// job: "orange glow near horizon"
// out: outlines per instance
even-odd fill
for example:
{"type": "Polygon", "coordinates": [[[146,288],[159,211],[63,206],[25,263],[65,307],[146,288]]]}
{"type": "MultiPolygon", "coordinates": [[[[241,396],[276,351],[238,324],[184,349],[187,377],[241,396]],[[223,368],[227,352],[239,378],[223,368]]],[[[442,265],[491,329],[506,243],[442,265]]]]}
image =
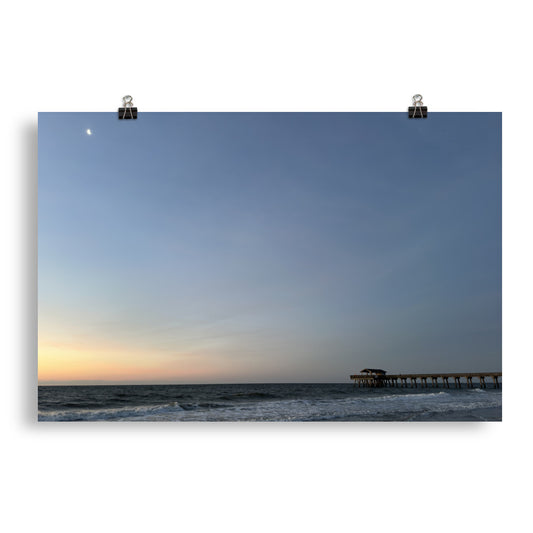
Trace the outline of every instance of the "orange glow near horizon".
{"type": "Polygon", "coordinates": [[[65,383],[81,381],[86,382],[148,382],[201,380],[203,375],[207,377],[211,374],[203,356],[192,358],[187,354],[172,354],[122,346],[89,345],[77,345],[70,343],[40,342],[38,357],[38,383],[65,383]]]}

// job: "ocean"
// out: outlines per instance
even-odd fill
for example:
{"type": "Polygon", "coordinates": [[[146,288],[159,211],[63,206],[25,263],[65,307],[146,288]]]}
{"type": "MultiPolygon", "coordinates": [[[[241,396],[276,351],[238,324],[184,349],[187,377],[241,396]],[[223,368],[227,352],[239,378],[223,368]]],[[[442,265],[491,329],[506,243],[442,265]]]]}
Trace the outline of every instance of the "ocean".
{"type": "Polygon", "coordinates": [[[432,388],[359,388],[347,383],[337,384],[238,384],[216,385],[114,385],[84,386],[38,386],[38,421],[44,421],[498,421],[502,419],[502,389],[432,388]]]}

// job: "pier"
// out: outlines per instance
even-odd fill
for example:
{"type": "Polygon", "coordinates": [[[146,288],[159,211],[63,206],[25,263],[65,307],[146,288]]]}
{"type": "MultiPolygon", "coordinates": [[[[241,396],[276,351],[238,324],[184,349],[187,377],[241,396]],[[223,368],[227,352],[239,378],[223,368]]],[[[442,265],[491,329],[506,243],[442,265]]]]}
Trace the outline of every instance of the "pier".
{"type": "Polygon", "coordinates": [[[502,372],[453,373],[409,374],[388,374],[382,370],[374,371],[371,369],[365,369],[359,374],[349,376],[354,382],[354,386],[365,387],[385,387],[422,388],[450,388],[450,381],[454,388],[462,388],[462,384],[467,388],[475,388],[475,386],[482,389],[487,388],[487,382],[492,383],[493,388],[501,388],[500,378],[502,377],[502,372]]]}

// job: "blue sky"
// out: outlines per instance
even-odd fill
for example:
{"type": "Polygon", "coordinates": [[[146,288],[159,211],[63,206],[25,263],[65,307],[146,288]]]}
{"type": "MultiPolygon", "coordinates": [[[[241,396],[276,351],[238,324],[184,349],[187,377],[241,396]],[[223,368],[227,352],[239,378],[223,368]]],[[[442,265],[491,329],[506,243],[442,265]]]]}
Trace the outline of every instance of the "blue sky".
{"type": "Polygon", "coordinates": [[[122,382],[340,382],[367,365],[397,372],[464,371],[501,370],[501,113],[430,113],[427,120],[409,120],[405,113],[139,113],[138,121],[119,121],[115,113],[40,113],[39,118],[39,377],[41,383],[122,382]]]}

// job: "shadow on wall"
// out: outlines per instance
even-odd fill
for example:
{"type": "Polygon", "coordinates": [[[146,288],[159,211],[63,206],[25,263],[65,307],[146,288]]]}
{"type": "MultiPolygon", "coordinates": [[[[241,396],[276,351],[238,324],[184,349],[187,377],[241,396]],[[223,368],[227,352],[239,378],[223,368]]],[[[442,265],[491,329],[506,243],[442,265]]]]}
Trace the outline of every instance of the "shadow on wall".
{"type": "Polygon", "coordinates": [[[20,262],[21,268],[20,285],[20,344],[22,351],[20,355],[22,367],[20,374],[22,381],[19,388],[21,397],[19,404],[23,422],[30,424],[37,424],[37,412],[38,396],[37,381],[38,355],[38,315],[37,311],[38,291],[37,265],[38,261],[38,129],[37,122],[33,122],[22,125],[21,153],[22,160],[20,166],[22,170],[19,180],[20,193],[19,198],[21,203],[19,211],[21,217],[19,221],[21,243],[20,248],[21,257],[20,262]]]}

